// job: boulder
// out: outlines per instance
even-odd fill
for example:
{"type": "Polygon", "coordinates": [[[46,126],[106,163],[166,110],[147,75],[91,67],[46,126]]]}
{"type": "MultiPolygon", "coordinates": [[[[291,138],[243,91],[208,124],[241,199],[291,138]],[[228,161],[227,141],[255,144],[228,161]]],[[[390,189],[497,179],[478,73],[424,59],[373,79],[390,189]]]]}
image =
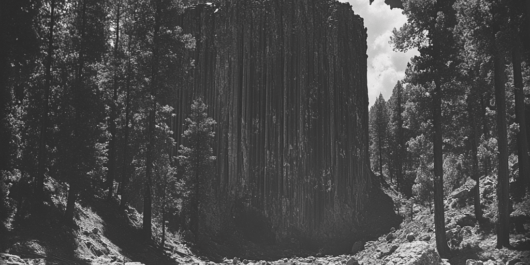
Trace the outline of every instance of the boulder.
{"type": "Polygon", "coordinates": [[[507,262],[506,264],[509,265],[514,265],[522,261],[518,258],[514,258],[516,259],[513,259],[507,262]]]}
{"type": "Polygon", "coordinates": [[[112,262],[112,260],[111,259],[106,257],[101,256],[96,258],[91,261],[91,264],[111,264],[112,262]]]}
{"type": "Polygon", "coordinates": [[[479,241],[475,240],[477,239],[469,238],[465,238],[467,239],[462,240],[460,244],[460,248],[463,249],[475,249],[479,248],[479,241]]]}
{"type": "Polygon", "coordinates": [[[380,259],[390,255],[395,252],[396,249],[398,249],[398,246],[396,245],[381,245],[377,250],[379,253],[378,258],[380,259]]]}
{"type": "Polygon", "coordinates": [[[452,192],[450,196],[455,199],[459,200],[467,198],[468,194],[469,194],[469,190],[465,189],[460,189],[460,188],[452,192]]]}
{"type": "Polygon", "coordinates": [[[358,261],[354,258],[350,258],[347,262],[346,265],[359,265],[358,261]]]}
{"type": "Polygon", "coordinates": [[[492,186],[493,184],[492,180],[491,179],[487,179],[483,181],[483,185],[486,186],[492,186]]]}
{"type": "Polygon", "coordinates": [[[423,241],[430,241],[431,237],[430,235],[421,235],[419,239],[423,241]]]}
{"type": "Polygon", "coordinates": [[[15,265],[26,265],[27,263],[21,258],[19,256],[5,253],[0,253],[0,264],[15,265]]]}
{"type": "Polygon", "coordinates": [[[527,214],[520,210],[516,210],[510,214],[510,223],[514,226],[515,230],[518,234],[524,234],[527,232],[524,226],[526,224],[530,224],[530,218],[527,214]]]}
{"type": "Polygon", "coordinates": [[[467,214],[463,214],[455,216],[454,220],[456,224],[462,227],[469,226],[474,226],[476,221],[474,216],[470,214],[466,213],[467,214]]]}
{"type": "Polygon", "coordinates": [[[456,227],[447,231],[446,232],[446,238],[450,246],[457,247],[459,246],[463,239],[460,233],[461,228],[459,227],[461,226],[456,226],[456,227]]]}
{"type": "Polygon", "coordinates": [[[10,248],[12,253],[31,253],[45,256],[46,254],[46,249],[43,245],[39,240],[26,240],[28,241],[21,242],[17,242],[10,248]]]}
{"type": "Polygon", "coordinates": [[[439,255],[433,246],[425,242],[421,241],[416,241],[409,243],[405,243],[399,246],[397,250],[390,256],[386,258],[387,262],[384,264],[391,265],[437,265],[443,262],[442,261],[439,255]]]}
{"type": "Polygon", "coordinates": [[[446,231],[446,236],[448,240],[454,237],[455,236],[460,235],[461,228],[460,226],[456,226],[452,228],[451,228],[446,231]]]}
{"type": "Polygon", "coordinates": [[[515,249],[521,249],[519,250],[526,249],[530,249],[530,239],[526,238],[522,239],[519,239],[515,241],[512,245],[515,249]]]}
{"type": "Polygon", "coordinates": [[[363,250],[364,248],[364,243],[360,241],[358,241],[354,243],[351,249],[351,254],[353,255],[363,250]]]}
{"type": "Polygon", "coordinates": [[[94,255],[97,257],[102,255],[102,253],[96,248],[92,242],[88,241],[86,241],[85,244],[86,246],[92,253],[94,255]]]}
{"type": "Polygon", "coordinates": [[[494,185],[492,181],[488,179],[484,181],[480,191],[481,195],[483,199],[490,200],[493,198],[494,190],[494,185]]]}
{"type": "Polygon", "coordinates": [[[461,206],[458,200],[453,200],[452,202],[451,200],[450,207],[450,208],[454,209],[458,208],[462,207],[461,206]]]}
{"type": "Polygon", "coordinates": [[[95,243],[90,241],[85,241],[85,244],[87,248],[91,251],[93,255],[97,257],[102,256],[104,256],[110,254],[110,251],[105,242],[99,242],[95,243]]]}
{"type": "Polygon", "coordinates": [[[410,242],[414,241],[415,240],[415,236],[414,233],[409,233],[408,235],[407,233],[406,239],[410,242]]]}
{"type": "Polygon", "coordinates": [[[464,226],[460,231],[460,235],[463,239],[464,238],[472,236],[473,232],[473,228],[470,226],[464,226]]]}
{"type": "Polygon", "coordinates": [[[447,222],[445,227],[447,231],[448,230],[449,230],[454,228],[458,226],[457,225],[452,219],[448,224],[447,222]]]}
{"type": "Polygon", "coordinates": [[[310,257],[306,257],[305,259],[300,259],[300,261],[308,263],[310,263],[310,264],[314,262],[315,260],[316,259],[312,256],[308,256],[310,257]]]}
{"type": "Polygon", "coordinates": [[[109,258],[110,260],[111,258],[111,262],[122,261],[124,260],[122,258],[120,261],[120,258],[114,254],[108,256],[109,258]]]}
{"type": "Polygon", "coordinates": [[[456,201],[460,203],[464,203],[473,191],[474,188],[476,184],[476,181],[472,179],[468,179],[462,186],[453,191],[450,195],[450,197],[454,198],[455,200],[456,201]]]}
{"type": "Polygon", "coordinates": [[[393,233],[389,233],[386,237],[386,239],[388,242],[392,241],[395,237],[395,236],[393,233]]]}

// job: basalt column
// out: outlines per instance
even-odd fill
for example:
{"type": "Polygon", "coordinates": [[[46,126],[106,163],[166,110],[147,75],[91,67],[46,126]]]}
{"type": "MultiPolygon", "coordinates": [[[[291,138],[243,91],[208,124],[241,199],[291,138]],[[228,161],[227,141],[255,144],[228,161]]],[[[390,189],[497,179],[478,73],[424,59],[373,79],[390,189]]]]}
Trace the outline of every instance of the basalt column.
{"type": "Polygon", "coordinates": [[[230,214],[234,203],[242,201],[244,206],[259,212],[269,221],[278,240],[296,235],[315,240],[345,237],[359,234],[370,192],[373,186],[368,159],[368,115],[366,33],[362,19],[353,12],[350,5],[326,0],[235,0],[212,4],[200,4],[187,9],[180,18],[183,30],[196,38],[197,44],[192,56],[195,66],[184,83],[177,88],[179,100],[175,105],[178,110],[174,128],[179,144],[183,121],[189,111],[189,106],[193,97],[202,97],[209,106],[209,114],[217,121],[214,151],[217,157],[212,196],[219,196],[215,201],[220,211],[230,214]]]}

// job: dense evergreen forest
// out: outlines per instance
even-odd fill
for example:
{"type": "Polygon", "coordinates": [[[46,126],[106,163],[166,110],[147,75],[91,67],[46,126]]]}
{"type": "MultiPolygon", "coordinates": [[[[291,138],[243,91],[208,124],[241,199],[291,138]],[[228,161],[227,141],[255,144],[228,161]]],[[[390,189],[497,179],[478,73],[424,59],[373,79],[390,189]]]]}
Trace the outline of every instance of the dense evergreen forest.
{"type": "Polygon", "coordinates": [[[121,206],[131,205],[144,210],[143,221],[145,237],[150,239],[152,218],[165,225],[165,214],[174,211],[185,203],[197,205],[198,195],[192,191],[199,188],[196,174],[204,174],[212,160],[210,142],[214,121],[205,117],[207,107],[199,97],[187,108],[190,115],[182,132],[172,132],[169,127],[174,110],[169,104],[175,96],[172,91],[192,63],[191,59],[185,57],[185,51],[195,49],[195,39],[177,26],[177,19],[184,7],[180,1],[61,1],[18,1],[2,1],[1,9],[2,38],[1,57],[2,125],[1,130],[2,220],[14,213],[15,217],[24,219],[27,214],[38,215],[54,198],[65,199],[64,222],[73,223],[75,204],[80,197],[92,196],[99,192],[106,192],[109,202],[119,196],[121,206]],[[175,147],[174,134],[182,134],[187,140],[183,146],[175,147]],[[185,177],[175,178],[177,165],[185,169],[185,177]]]}
{"type": "MultiPolygon", "coordinates": [[[[475,222],[484,224],[481,179],[496,179],[496,248],[510,247],[510,216],[515,206],[530,202],[530,2],[521,0],[460,0],[440,1],[418,0],[388,1],[392,8],[402,8],[408,23],[393,32],[391,43],[397,52],[416,48],[421,53],[408,63],[405,78],[396,84],[388,101],[381,95],[367,112],[366,77],[344,69],[366,70],[366,32],[359,31],[360,19],[340,12],[333,1],[318,1],[312,8],[330,13],[313,14],[310,27],[302,27],[302,18],[309,20],[309,10],[267,17],[248,13],[240,37],[247,49],[232,48],[241,60],[216,59],[220,63],[245,62],[219,80],[242,85],[227,109],[219,110],[225,102],[215,102],[214,92],[188,93],[186,105],[178,88],[190,83],[189,75],[200,70],[192,84],[203,89],[213,84],[207,75],[212,70],[195,60],[193,51],[228,41],[217,35],[214,42],[184,32],[182,25],[184,11],[196,1],[162,0],[3,0],[0,4],[0,194],[0,236],[37,224],[79,230],[82,207],[95,199],[117,207],[112,211],[141,212],[141,228],[138,239],[165,248],[165,241],[180,237],[191,243],[212,241],[211,226],[219,221],[213,214],[234,219],[228,228],[218,225],[215,232],[241,229],[244,234],[255,228],[218,206],[223,192],[211,193],[225,182],[235,182],[252,191],[231,203],[265,231],[282,229],[286,237],[302,234],[293,245],[322,254],[325,250],[304,244],[309,230],[313,239],[327,236],[331,242],[338,233],[361,235],[364,242],[388,231],[395,220],[370,212],[373,205],[388,205],[387,201],[374,201],[382,190],[396,190],[398,199],[433,208],[436,251],[444,258],[455,253],[446,236],[445,200],[458,188],[471,182],[475,222]],[[256,94],[243,89],[243,83],[258,86],[256,94]],[[365,233],[363,224],[372,222],[379,227],[365,233]],[[279,30],[264,30],[273,17],[279,30]],[[340,41],[323,41],[333,34],[344,36],[340,41]],[[289,41],[270,48],[280,36],[289,41]],[[275,50],[276,62],[264,51],[275,50]],[[263,68],[251,66],[256,61],[263,62],[263,68]],[[247,148],[247,144],[267,147],[247,148]],[[253,29],[264,29],[253,36],[253,29]],[[310,39],[318,44],[306,46],[310,39]]],[[[261,8],[263,3],[294,9],[301,2],[252,0],[248,6],[261,8]]],[[[275,240],[258,233],[260,243],[272,244],[275,240]]],[[[209,31],[200,26],[201,35],[209,31]]]]}
{"type": "Polygon", "coordinates": [[[407,198],[411,198],[416,202],[434,207],[437,235],[437,248],[441,255],[449,252],[445,238],[443,200],[469,179],[474,180],[474,214],[479,223],[482,219],[481,195],[479,188],[480,180],[487,176],[495,176],[498,182],[497,192],[498,200],[497,247],[509,246],[509,217],[513,203],[528,199],[530,180],[528,149],[530,114],[529,94],[530,84],[530,4],[526,1],[457,1],[389,1],[392,7],[402,8],[407,17],[407,23],[402,27],[393,31],[391,43],[396,51],[404,51],[417,47],[421,55],[412,58],[407,67],[405,78],[396,84],[390,98],[386,101],[381,94],[370,109],[370,147],[372,170],[378,174],[382,181],[394,186],[407,198]]]}

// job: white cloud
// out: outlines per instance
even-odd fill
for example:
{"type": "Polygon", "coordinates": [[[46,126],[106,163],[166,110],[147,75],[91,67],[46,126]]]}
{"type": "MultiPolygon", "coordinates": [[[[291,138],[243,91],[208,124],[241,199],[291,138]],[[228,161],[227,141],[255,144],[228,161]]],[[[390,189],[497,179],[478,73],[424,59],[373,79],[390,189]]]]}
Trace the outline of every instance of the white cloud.
{"type": "Polygon", "coordinates": [[[392,48],[392,44],[389,43],[392,30],[395,28],[400,28],[406,21],[406,16],[402,14],[402,10],[398,9],[391,10],[389,6],[384,3],[384,0],[376,0],[370,5],[368,0],[338,0],[342,2],[348,2],[352,5],[352,9],[364,19],[364,23],[368,30],[368,88],[370,107],[381,92],[384,98],[388,100],[397,81],[403,78],[406,66],[412,56],[420,54],[415,50],[411,50],[406,53],[394,52],[392,48]]]}

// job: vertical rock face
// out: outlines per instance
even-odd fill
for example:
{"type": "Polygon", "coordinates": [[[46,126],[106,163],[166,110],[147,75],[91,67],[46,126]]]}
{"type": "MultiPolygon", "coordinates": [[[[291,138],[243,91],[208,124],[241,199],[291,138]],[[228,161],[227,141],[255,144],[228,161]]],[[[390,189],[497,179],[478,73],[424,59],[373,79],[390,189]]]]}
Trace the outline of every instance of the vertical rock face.
{"type": "MultiPolygon", "coordinates": [[[[234,203],[259,213],[270,225],[279,240],[295,235],[314,240],[328,239],[362,234],[361,229],[373,184],[368,159],[368,115],[366,33],[362,19],[353,12],[350,5],[327,0],[234,0],[216,4],[200,4],[190,8],[180,17],[183,30],[196,38],[197,46],[192,55],[195,67],[189,74],[186,82],[178,87],[177,114],[174,131],[179,145],[181,141],[182,124],[188,113],[191,100],[201,96],[209,106],[209,113],[217,122],[214,151],[217,157],[212,194],[218,211],[227,215],[233,215],[234,203]]],[[[209,226],[216,226],[212,220],[209,226]]]]}

